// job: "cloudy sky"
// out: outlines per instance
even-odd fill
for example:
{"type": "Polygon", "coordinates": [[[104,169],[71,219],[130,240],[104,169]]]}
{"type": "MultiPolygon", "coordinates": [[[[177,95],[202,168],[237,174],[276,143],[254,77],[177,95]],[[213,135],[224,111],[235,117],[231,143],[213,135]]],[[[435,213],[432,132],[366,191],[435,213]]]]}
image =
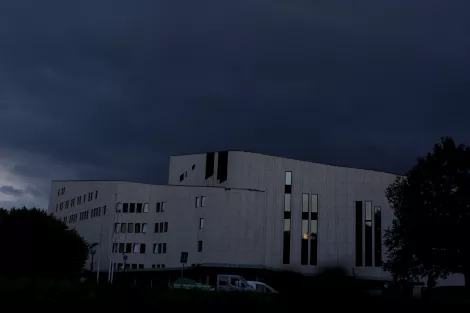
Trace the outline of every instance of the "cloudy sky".
{"type": "Polygon", "coordinates": [[[156,183],[165,183],[169,155],[214,150],[241,149],[343,165],[402,172],[444,135],[452,136],[461,143],[470,144],[470,24],[468,0],[197,0],[79,0],[0,0],[0,206],[8,207],[21,205],[47,207],[50,179],[125,179],[156,183]]]}

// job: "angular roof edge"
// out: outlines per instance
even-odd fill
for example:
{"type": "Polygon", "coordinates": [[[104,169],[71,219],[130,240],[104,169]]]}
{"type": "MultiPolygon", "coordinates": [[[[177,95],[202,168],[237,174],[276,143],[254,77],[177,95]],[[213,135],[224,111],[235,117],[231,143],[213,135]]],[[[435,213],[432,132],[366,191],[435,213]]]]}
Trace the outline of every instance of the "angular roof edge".
{"type": "Polygon", "coordinates": [[[151,186],[158,186],[179,187],[183,187],[206,188],[213,188],[231,190],[251,191],[254,192],[265,192],[264,190],[245,188],[236,188],[221,186],[213,186],[191,185],[186,185],[164,184],[152,184],[148,183],[131,181],[119,180],[53,180],[50,182],[73,182],[71,183],[77,182],[75,183],[84,182],[105,182],[124,183],[139,184],[151,186]]]}
{"type": "Polygon", "coordinates": [[[323,163],[302,159],[298,159],[290,157],[286,157],[277,155],[273,155],[264,153],[257,152],[245,150],[220,150],[218,151],[209,151],[205,152],[193,153],[178,154],[170,155],[170,157],[175,157],[195,155],[196,155],[219,152],[223,151],[234,152],[239,152],[256,154],[271,157],[281,158],[286,159],[304,162],[315,164],[331,166],[344,168],[353,169],[363,170],[376,172],[388,174],[399,176],[404,176],[404,174],[402,173],[396,173],[367,168],[351,167],[340,165],[327,163],[323,163]]]}

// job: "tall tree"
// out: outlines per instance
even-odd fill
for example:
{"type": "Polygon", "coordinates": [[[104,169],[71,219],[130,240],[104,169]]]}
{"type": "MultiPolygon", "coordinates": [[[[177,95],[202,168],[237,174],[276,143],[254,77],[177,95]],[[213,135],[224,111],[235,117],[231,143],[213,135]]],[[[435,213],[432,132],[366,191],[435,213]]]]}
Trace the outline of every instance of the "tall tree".
{"type": "Polygon", "coordinates": [[[463,145],[456,145],[451,137],[441,138],[441,142],[435,145],[433,150],[423,158],[419,158],[417,164],[407,172],[406,177],[400,177],[391,185],[387,188],[386,195],[395,215],[392,227],[386,231],[385,244],[387,248],[389,260],[384,264],[384,269],[391,271],[397,270],[402,273],[406,273],[408,269],[414,275],[427,275],[434,279],[445,276],[449,273],[459,273],[464,275],[466,287],[470,286],[470,246],[467,241],[470,236],[470,149],[463,145]]]}
{"type": "Polygon", "coordinates": [[[76,231],[67,227],[64,223],[43,211],[36,209],[24,209],[0,210],[0,247],[3,252],[0,258],[0,275],[31,277],[70,278],[79,275],[82,270],[88,254],[88,245],[76,231]]]}

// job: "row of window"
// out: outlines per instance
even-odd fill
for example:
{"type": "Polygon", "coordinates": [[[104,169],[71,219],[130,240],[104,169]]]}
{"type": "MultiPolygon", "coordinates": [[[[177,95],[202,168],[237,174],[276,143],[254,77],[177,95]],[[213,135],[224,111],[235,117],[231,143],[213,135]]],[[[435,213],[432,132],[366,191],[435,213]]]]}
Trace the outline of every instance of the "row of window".
{"type": "Polygon", "coordinates": [[[83,211],[85,212],[81,212],[79,216],[80,216],[80,220],[84,220],[88,219],[89,213],[88,211],[83,211]]]}
{"type": "MultiPolygon", "coordinates": [[[[304,193],[302,196],[301,232],[301,265],[317,265],[318,233],[318,195],[304,193]]],[[[283,254],[283,264],[290,264],[292,219],[291,218],[292,185],[292,172],[288,170],[285,174],[284,203],[283,254]]]]}
{"type": "Polygon", "coordinates": [[[115,270],[117,266],[117,270],[130,269],[144,269],[144,264],[131,264],[115,263],[115,270]]]}
{"type": "Polygon", "coordinates": [[[114,232],[117,233],[147,233],[148,231],[148,224],[146,223],[115,223],[114,226],[114,232]]]}
{"type": "Polygon", "coordinates": [[[165,243],[156,243],[158,244],[153,244],[153,253],[156,254],[166,254],[167,248],[167,244],[165,243]]]}
{"type": "Polygon", "coordinates": [[[152,268],[165,268],[165,264],[152,264],[152,268]]]}
{"type": "Polygon", "coordinates": [[[204,207],[205,205],[205,196],[199,196],[201,197],[196,197],[195,204],[195,206],[196,208],[200,207],[204,207]]]}
{"type": "MultiPolygon", "coordinates": [[[[82,195],[77,197],[70,200],[66,200],[65,202],[57,203],[56,206],[56,212],[60,210],[67,209],[68,209],[70,205],[71,208],[75,206],[75,205],[79,206],[82,202],[82,195]]],[[[95,201],[96,200],[98,196],[98,190],[94,191],[96,192],[89,192],[88,194],[88,199],[86,193],[83,196],[83,203],[84,203],[88,200],[88,202],[92,201],[94,197],[95,201]]]]}
{"type": "Polygon", "coordinates": [[[376,267],[382,267],[382,241],[381,218],[381,206],[374,206],[374,210],[372,212],[372,201],[365,201],[365,216],[363,216],[363,201],[356,201],[356,266],[364,266],[369,267],[373,266],[373,256],[376,267]],[[374,246],[373,243],[373,237],[374,239],[374,246]],[[363,245],[364,242],[365,248],[363,245]]]}
{"type": "Polygon", "coordinates": [[[144,243],[113,243],[112,252],[114,253],[118,252],[119,253],[136,253],[145,254],[146,252],[146,244],[144,243]]]}
{"type": "MultiPolygon", "coordinates": [[[[99,207],[91,210],[91,217],[91,218],[95,218],[101,216],[102,213],[103,217],[106,213],[106,206],[102,206],[104,207],[99,207]]],[[[78,216],[80,221],[89,219],[89,213],[90,211],[86,211],[80,212],[78,216]]],[[[75,223],[77,220],[77,214],[71,214],[68,219],[68,223],[75,223]]],[[[64,222],[67,222],[67,217],[63,217],[64,222]]]]}
{"type": "Polygon", "coordinates": [[[168,222],[161,222],[159,223],[155,223],[154,230],[155,233],[164,233],[168,232],[168,222]]]}
{"type": "MultiPolygon", "coordinates": [[[[68,223],[71,224],[77,222],[78,215],[77,214],[73,214],[69,216],[68,223]]],[[[67,217],[64,218],[65,223],[67,223],[67,217]]]]}
{"type": "Polygon", "coordinates": [[[58,196],[64,195],[65,191],[65,187],[61,187],[63,188],[58,189],[58,196]]]}

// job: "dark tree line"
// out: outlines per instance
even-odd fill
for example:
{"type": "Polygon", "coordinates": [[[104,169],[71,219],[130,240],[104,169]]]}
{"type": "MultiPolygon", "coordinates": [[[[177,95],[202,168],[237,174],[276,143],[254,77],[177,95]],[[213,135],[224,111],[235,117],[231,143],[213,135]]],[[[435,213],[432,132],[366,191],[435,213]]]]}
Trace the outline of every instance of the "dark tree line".
{"type": "Polygon", "coordinates": [[[437,279],[444,278],[449,274],[464,274],[466,287],[470,285],[470,148],[463,145],[457,145],[452,138],[446,137],[433,147],[435,148],[423,158],[419,158],[416,165],[409,170],[404,177],[398,177],[394,183],[386,189],[386,195],[394,214],[393,224],[385,233],[385,243],[388,255],[388,261],[384,263],[384,269],[391,272],[396,278],[411,279],[428,276],[428,282],[432,287],[437,279]]]}
{"type": "Polygon", "coordinates": [[[45,212],[37,209],[23,209],[0,210],[0,248],[2,252],[0,258],[0,275],[5,276],[32,277],[65,278],[77,277],[81,272],[88,255],[88,246],[81,236],[74,230],[70,229],[62,222],[49,215],[45,212]]]}

